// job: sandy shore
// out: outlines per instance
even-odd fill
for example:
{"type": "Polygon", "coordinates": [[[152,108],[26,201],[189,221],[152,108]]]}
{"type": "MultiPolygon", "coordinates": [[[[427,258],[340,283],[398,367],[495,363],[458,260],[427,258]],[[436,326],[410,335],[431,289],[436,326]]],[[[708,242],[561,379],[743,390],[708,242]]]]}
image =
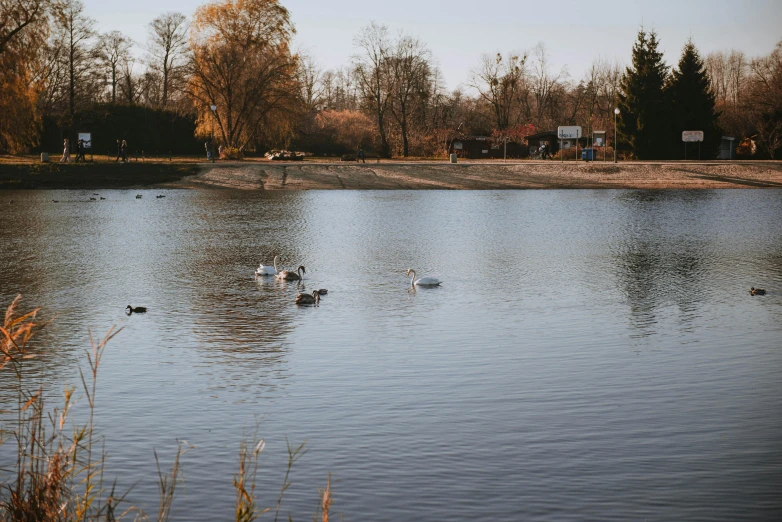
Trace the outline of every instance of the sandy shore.
{"type": "Polygon", "coordinates": [[[135,162],[124,165],[111,162],[100,162],[65,165],[54,163],[0,163],[0,189],[29,188],[128,188],[132,187],[227,188],[244,190],[381,189],[555,189],[559,188],[704,189],[731,188],[782,188],[782,161],[724,162],[645,162],[595,163],[550,161],[542,162],[525,161],[512,163],[492,162],[462,162],[453,165],[443,161],[387,161],[361,164],[319,161],[293,162],[289,163],[249,160],[242,162],[199,163],[194,161],[159,161],[135,162]]]}
{"type": "Polygon", "coordinates": [[[202,165],[199,174],[166,185],[174,187],[219,187],[249,190],[374,189],[543,189],[566,188],[701,189],[732,188],[782,188],[782,162],[734,162],[694,163],[678,162],[591,163],[579,162],[563,163],[551,161],[547,162],[493,163],[470,163],[450,164],[443,162],[392,162],[359,164],[349,163],[241,163],[202,165]]]}

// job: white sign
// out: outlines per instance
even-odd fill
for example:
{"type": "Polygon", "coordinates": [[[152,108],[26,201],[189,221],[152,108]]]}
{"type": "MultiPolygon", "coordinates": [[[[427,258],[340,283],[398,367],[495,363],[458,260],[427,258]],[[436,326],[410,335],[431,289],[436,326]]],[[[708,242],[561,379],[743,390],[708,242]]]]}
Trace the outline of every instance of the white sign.
{"type": "Polygon", "coordinates": [[[564,149],[568,149],[571,148],[571,143],[569,141],[565,141],[564,143],[563,141],[563,147],[564,149]]]}
{"type": "Polygon", "coordinates": [[[582,130],[581,126],[558,126],[558,139],[576,139],[582,137],[582,130]]]}
{"type": "Polygon", "coordinates": [[[595,140],[595,145],[598,146],[602,146],[603,144],[603,138],[601,137],[596,137],[595,140]]]}
{"type": "Polygon", "coordinates": [[[91,133],[78,133],[78,140],[82,140],[83,142],[83,146],[86,150],[87,149],[91,148],[91,133]]]}
{"type": "Polygon", "coordinates": [[[682,131],[682,142],[702,142],[704,139],[704,135],[703,131],[682,131]]]}

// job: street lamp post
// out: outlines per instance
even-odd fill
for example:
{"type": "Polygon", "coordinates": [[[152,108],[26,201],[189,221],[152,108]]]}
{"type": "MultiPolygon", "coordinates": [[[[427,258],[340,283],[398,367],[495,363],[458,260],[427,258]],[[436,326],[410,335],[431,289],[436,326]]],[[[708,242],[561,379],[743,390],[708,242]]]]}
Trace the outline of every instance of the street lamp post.
{"type": "Polygon", "coordinates": [[[614,163],[617,163],[617,117],[620,113],[620,110],[617,106],[614,110],[615,118],[615,125],[614,129],[615,133],[614,146],[614,163]]]}
{"type": "Polygon", "coordinates": [[[213,163],[215,162],[214,153],[214,121],[216,118],[216,113],[217,105],[212,104],[210,108],[213,113],[213,117],[211,127],[210,153],[213,163]]]}

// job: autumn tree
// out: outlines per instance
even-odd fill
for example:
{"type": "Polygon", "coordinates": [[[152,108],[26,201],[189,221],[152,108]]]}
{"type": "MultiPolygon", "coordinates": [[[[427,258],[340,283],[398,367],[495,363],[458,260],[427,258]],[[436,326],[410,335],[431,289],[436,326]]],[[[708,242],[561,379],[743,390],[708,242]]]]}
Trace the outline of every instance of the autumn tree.
{"type": "Polygon", "coordinates": [[[10,48],[9,46],[15,39],[17,43],[22,40],[25,35],[25,29],[44,19],[49,3],[47,0],[0,0],[0,55],[10,48]]]}
{"type": "Polygon", "coordinates": [[[325,108],[338,111],[349,110],[358,110],[359,106],[357,85],[354,72],[350,67],[344,67],[337,70],[327,70],[321,75],[320,80],[322,99],[325,108]]]}
{"type": "Polygon", "coordinates": [[[117,85],[121,81],[122,73],[122,65],[129,60],[129,53],[132,46],[132,40],[118,31],[112,31],[100,36],[97,47],[98,56],[105,69],[108,78],[107,82],[111,89],[111,104],[116,103],[117,85]]]}
{"type": "Polygon", "coordinates": [[[297,65],[296,74],[297,80],[301,90],[301,97],[306,111],[311,112],[316,111],[321,103],[324,89],[323,84],[321,80],[323,75],[322,71],[315,60],[310,56],[299,53],[299,59],[297,65]]]}
{"type": "Polygon", "coordinates": [[[484,54],[478,67],[471,71],[470,85],[478,92],[480,98],[490,105],[493,114],[495,128],[501,130],[507,128],[511,123],[511,116],[515,105],[518,101],[520,92],[523,88],[523,83],[527,56],[517,53],[511,53],[504,57],[499,52],[494,57],[484,54]]]}
{"type": "Polygon", "coordinates": [[[37,95],[40,88],[39,71],[41,63],[40,42],[45,42],[48,35],[47,11],[48,2],[40,0],[0,0],[0,151],[20,153],[37,144],[40,124],[40,113],[37,106],[37,95]]]}
{"type": "MultiPolygon", "coordinates": [[[[551,70],[547,51],[543,43],[538,43],[533,50],[533,59],[531,63],[530,86],[529,90],[534,100],[532,121],[538,128],[553,127],[562,124],[555,115],[557,97],[564,91],[563,81],[567,78],[567,70],[563,67],[556,73],[551,70]]],[[[577,107],[575,107],[567,122],[575,124],[574,116],[577,111],[577,107]]]]}
{"type": "Polygon", "coordinates": [[[242,149],[265,138],[272,141],[281,139],[281,134],[290,130],[293,111],[297,110],[296,57],[291,54],[289,44],[294,31],[288,11],[276,0],[224,0],[203,5],[195,12],[190,33],[190,45],[192,53],[191,74],[188,90],[198,116],[198,133],[207,136],[213,121],[222,143],[232,148],[242,149]],[[218,108],[213,116],[210,108],[213,104],[218,108]]]}
{"type": "Polygon", "coordinates": [[[315,118],[316,134],[319,140],[319,144],[325,151],[343,153],[354,151],[370,144],[373,138],[374,130],[373,120],[360,112],[351,110],[337,111],[326,110],[318,113],[315,118]]]}
{"type": "Polygon", "coordinates": [[[182,81],[188,43],[187,38],[187,31],[186,18],[182,13],[168,12],[154,19],[149,25],[149,34],[148,47],[149,57],[148,61],[150,69],[158,74],[160,79],[160,89],[159,105],[165,107],[170,100],[172,91],[178,91],[182,81]]]}
{"type": "Polygon", "coordinates": [[[366,105],[373,115],[375,120],[379,137],[380,153],[382,157],[390,157],[390,149],[385,120],[388,112],[396,82],[392,60],[393,45],[389,37],[387,27],[373,23],[362,29],[353,44],[361,50],[361,54],[353,56],[354,70],[359,90],[366,105]]]}
{"type": "Polygon", "coordinates": [[[706,57],[705,66],[708,75],[715,95],[717,109],[720,113],[720,125],[728,135],[735,137],[744,137],[751,133],[751,127],[746,112],[742,106],[744,102],[743,97],[746,93],[749,82],[749,61],[742,51],[732,50],[728,52],[719,51],[711,53],[706,57]]]}
{"type": "Polygon", "coordinates": [[[431,67],[431,53],[421,41],[409,36],[401,36],[397,42],[395,52],[392,58],[392,69],[395,80],[392,93],[391,112],[399,127],[402,141],[402,157],[408,157],[409,153],[410,118],[416,109],[420,108],[428,96],[430,83],[431,67]]]}
{"type": "Polygon", "coordinates": [[[751,74],[745,108],[755,132],[755,136],[760,146],[770,158],[775,159],[782,153],[782,40],[768,56],[751,60],[750,67],[751,74]]]}
{"type": "Polygon", "coordinates": [[[93,90],[95,86],[93,81],[95,56],[93,45],[93,40],[96,34],[94,30],[94,20],[86,16],[83,3],[78,0],[64,0],[58,3],[54,12],[55,26],[55,41],[52,50],[57,53],[67,76],[64,94],[67,100],[66,124],[72,127],[75,123],[75,115],[78,108],[92,99],[93,90]]]}

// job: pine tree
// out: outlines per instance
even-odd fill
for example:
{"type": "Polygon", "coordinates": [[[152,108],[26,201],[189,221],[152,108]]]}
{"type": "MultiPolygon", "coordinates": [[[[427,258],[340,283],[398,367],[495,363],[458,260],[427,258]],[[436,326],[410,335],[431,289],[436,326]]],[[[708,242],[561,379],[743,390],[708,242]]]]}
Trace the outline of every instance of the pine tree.
{"type": "Polygon", "coordinates": [[[620,83],[619,104],[620,112],[618,126],[620,137],[638,159],[659,159],[665,157],[667,148],[666,139],[666,130],[670,127],[667,123],[665,85],[668,75],[668,68],[663,61],[663,54],[657,49],[658,45],[656,33],[652,32],[648,34],[641,29],[632,51],[632,66],[627,68],[620,83]]]}
{"type": "MultiPolygon", "coordinates": [[[[688,41],[684,48],[677,70],[673,70],[667,90],[670,107],[671,128],[669,141],[673,158],[684,158],[684,146],[681,140],[681,132],[687,130],[700,130],[704,132],[704,141],[701,145],[700,156],[704,159],[714,159],[719,151],[722,132],[718,124],[719,113],[715,110],[716,98],[702,60],[692,41],[688,41]]],[[[688,150],[688,158],[692,159],[696,157],[697,143],[688,150]]]]}

